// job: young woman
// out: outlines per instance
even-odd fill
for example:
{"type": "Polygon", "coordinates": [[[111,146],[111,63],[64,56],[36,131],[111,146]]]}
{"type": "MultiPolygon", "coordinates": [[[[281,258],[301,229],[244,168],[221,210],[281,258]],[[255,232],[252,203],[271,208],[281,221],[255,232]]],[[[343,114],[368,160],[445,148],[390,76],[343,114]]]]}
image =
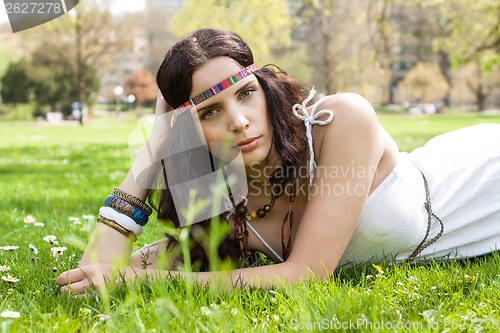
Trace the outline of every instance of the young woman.
{"type": "Polygon", "coordinates": [[[191,251],[192,260],[201,263],[201,271],[189,274],[200,282],[217,280],[233,285],[265,285],[283,282],[292,283],[313,275],[326,278],[341,265],[370,262],[388,259],[392,261],[465,258],[496,251],[500,246],[500,124],[478,125],[439,136],[412,153],[399,153],[396,143],[381,126],[371,105],[359,95],[344,93],[325,97],[309,107],[314,90],[305,99],[297,83],[272,66],[256,68],[250,48],[237,36],[230,32],[203,28],[181,40],[169,50],[157,74],[157,81],[162,94],[158,101],[155,125],[162,124],[149,143],[156,141],[155,151],[167,146],[169,152],[156,159],[164,188],[152,192],[153,186],[139,180],[140,174],[131,170],[118,189],[114,190],[100,210],[99,222],[78,267],[60,275],[56,280],[62,290],[84,294],[86,288],[103,285],[118,263],[121,274],[131,279],[152,276],[187,275],[177,269],[181,260],[178,255],[165,267],[157,267],[157,254],[175,249],[176,242],[171,239],[154,243],[130,255],[133,241],[141,232],[151,210],[145,201],[155,205],[160,219],[171,220],[178,227],[188,228],[194,236],[215,217],[230,224],[231,231],[219,247],[219,256],[252,261],[253,251],[260,251],[275,260],[277,264],[243,268],[225,272],[206,272],[208,259],[202,239],[191,251]],[[180,197],[190,188],[179,186],[210,174],[197,168],[207,166],[209,171],[232,170],[236,156],[242,157],[245,191],[228,183],[224,206],[208,217],[186,219],[180,197]],[[190,141],[199,129],[209,162],[193,153],[199,145],[194,144],[186,158],[179,158],[179,147],[190,141]],[[225,156],[215,143],[224,143],[231,157],[225,156]],[[225,161],[220,168],[214,161],[225,161]]]}

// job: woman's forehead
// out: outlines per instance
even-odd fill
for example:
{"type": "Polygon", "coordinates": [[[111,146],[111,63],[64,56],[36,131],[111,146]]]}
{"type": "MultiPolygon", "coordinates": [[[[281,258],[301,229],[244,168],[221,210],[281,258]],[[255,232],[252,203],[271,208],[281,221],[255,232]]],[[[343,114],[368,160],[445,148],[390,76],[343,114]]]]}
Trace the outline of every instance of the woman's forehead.
{"type": "Polygon", "coordinates": [[[242,66],[232,59],[228,57],[217,57],[210,60],[196,69],[193,74],[192,79],[192,85],[190,94],[190,98],[198,95],[215,85],[233,75],[242,69],[242,66]]]}

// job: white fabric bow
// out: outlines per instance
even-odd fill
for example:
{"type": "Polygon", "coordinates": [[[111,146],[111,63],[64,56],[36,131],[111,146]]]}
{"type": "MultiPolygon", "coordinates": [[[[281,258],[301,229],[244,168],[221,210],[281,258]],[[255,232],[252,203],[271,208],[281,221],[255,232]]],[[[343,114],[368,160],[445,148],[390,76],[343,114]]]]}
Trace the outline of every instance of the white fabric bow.
{"type": "Polygon", "coordinates": [[[317,165],[315,160],[312,136],[312,125],[318,124],[319,125],[327,125],[332,121],[334,116],[334,112],[330,110],[322,110],[316,113],[316,108],[324,97],[317,101],[312,107],[310,115],[307,112],[307,104],[311,101],[314,96],[316,92],[314,86],[310,91],[309,96],[300,104],[295,104],[292,108],[293,114],[299,119],[303,121],[306,129],[306,135],[308,142],[308,146],[310,154],[309,165],[309,186],[311,186],[313,179],[314,175],[314,171],[317,165]],[[327,113],[330,116],[325,120],[319,120],[318,118],[327,113]],[[296,110],[300,110],[301,114],[296,110]]]}

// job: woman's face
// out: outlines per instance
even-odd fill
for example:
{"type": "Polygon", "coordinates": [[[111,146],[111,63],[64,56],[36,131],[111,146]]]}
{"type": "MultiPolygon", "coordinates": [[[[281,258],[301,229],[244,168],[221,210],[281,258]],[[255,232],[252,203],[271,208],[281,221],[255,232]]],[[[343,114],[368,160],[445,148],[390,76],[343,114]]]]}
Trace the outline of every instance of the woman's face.
{"type": "MultiPolygon", "coordinates": [[[[265,161],[272,146],[272,128],[269,120],[264,92],[255,75],[251,74],[215,95],[198,104],[196,109],[206,141],[210,144],[212,142],[226,142],[231,150],[241,150],[244,162],[247,166],[265,161]]],[[[210,60],[195,70],[192,79],[193,84],[190,96],[193,97],[233,75],[242,69],[238,63],[229,57],[218,57],[210,60]]],[[[221,153],[211,148],[212,154],[222,158],[221,153]]]]}

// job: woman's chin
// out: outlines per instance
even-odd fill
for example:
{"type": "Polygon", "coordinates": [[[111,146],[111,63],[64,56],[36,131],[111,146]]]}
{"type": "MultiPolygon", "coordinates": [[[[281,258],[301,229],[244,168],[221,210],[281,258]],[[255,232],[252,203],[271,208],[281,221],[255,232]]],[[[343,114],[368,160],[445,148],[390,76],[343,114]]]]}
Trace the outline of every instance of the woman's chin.
{"type": "Polygon", "coordinates": [[[267,159],[266,160],[267,155],[261,154],[245,154],[244,152],[243,156],[243,160],[245,167],[250,167],[254,166],[254,167],[267,164],[266,163],[267,159]]]}

